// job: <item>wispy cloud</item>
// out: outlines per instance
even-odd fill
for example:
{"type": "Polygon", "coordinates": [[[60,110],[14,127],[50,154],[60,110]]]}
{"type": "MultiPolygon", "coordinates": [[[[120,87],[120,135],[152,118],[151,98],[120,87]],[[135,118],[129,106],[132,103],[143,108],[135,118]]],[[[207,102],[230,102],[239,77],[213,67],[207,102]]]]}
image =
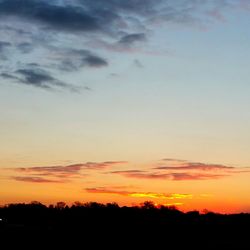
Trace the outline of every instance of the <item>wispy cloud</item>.
{"type": "Polygon", "coordinates": [[[73,178],[85,177],[87,175],[92,171],[99,171],[107,169],[117,165],[127,163],[124,161],[107,161],[105,162],[92,162],[80,163],[68,165],[46,166],[35,167],[23,168],[12,168],[8,170],[10,170],[24,174],[25,174],[25,176],[16,178],[17,177],[11,177],[13,180],[13,178],[17,180],[28,180],[36,182],[36,180],[42,182],[47,182],[42,180],[48,180],[49,183],[51,179],[44,179],[44,177],[49,177],[56,178],[52,181],[55,182],[59,182],[69,180],[73,178]]]}
{"type": "Polygon", "coordinates": [[[51,73],[36,66],[30,66],[32,67],[21,68],[23,69],[18,69],[14,72],[4,72],[0,74],[1,79],[2,78],[11,80],[16,83],[28,85],[32,86],[49,90],[53,90],[57,88],[61,88],[68,89],[74,92],[78,92],[79,90],[80,89],[70,84],[65,83],[57,79],[51,75],[51,73]]]}
{"type": "Polygon", "coordinates": [[[224,170],[231,170],[235,169],[234,167],[230,166],[221,165],[217,164],[208,164],[196,162],[185,162],[178,166],[162,166],[156,167],[153,169],[162,170],[198,170],[207,171],[224,170]]]}
{"type": "Polygon", "coordinates": [[[119,38],[121,39],[117,42],[121,45],[130,47],[131,46],[135,43],[145,41],[146,39],[146,35],[143,33],[133,33],[135,34],[129,34],[122,36],[124,37],[119,38]]]}
{"type": "Polygon", "coordinates": [[[130,170],[126,171],[113,171],[109,173],[121,175],[130,178],[144,179],[161,180],[171,180],[175,181],[194,180],[203,180],[216,179],[227,176],[226,174],[219,174],[199,173],[178,172],[171,172],[167,173],[157,172],[144,171],[134,170],[130,170]]]}
{"type": "Polygon", "coordinates": [[[188,162],[186,160],[173,158],[164,158],[160,161],[171,162],[178,162],[182,163],[183,162],[188,162]]]}
{"type": "Polygon", "coordinates": [[[191,194],[174,194],[176,193],[170,194],[159,193],[145,192],[134,192],[118,190],[115,190],[103,187],[100,187],[96,188],[87,188],[84,190],[90,193],[105,194],[113,194],[131,197],[141,198],[145,198],[164,199],[170,200],[177,199],[190,199],[194,196],[191,194]]]}
{"type": "Polygon", "coordinates": [[[52,50],[51,57],[50,59],[54,61],[52,65],[57,69],[64,71],[70,71],[68,72],[80,70],[85,67],[93,68],[97,68],[104,67],[108,66],[108,61],[104,58],[89,50],[83,49],[62,48],[58,48],[54,46],[50,46],[52,47],[48,47],[48,49],[52,50]]]}
{"type": "Polygon", "coordinates": [[[105,169],[107,168],[115,165],[127,163],[128,162],[122,161],[107,161],[103,162],[92,162],[80,163],[68,165],[46,166],[37,167],[23,168],[18,168],[14,169],[17,171],[28,172],[41,172],[56,173],[60,172],[67,173],[73,173],[78,172],[83,169],[88,170],[98,170],[105,169]]]}
{"type": "Polygon", "coordinates": [[[118,170],[109,172],[109,173],[119,175],[130,178],[144,179],[161,180],[186,181],[197,180],[210,180],[217,179],[235,174],[241,173],[245,173],[249,172],[249,168],[236,167],[219,164],[215,164],[196,162],[190,162],[186,160],[182,160],[169,158],[165,158],[167,159],[160,160],[164,163],[157,163],[158,166],[153,168],[147,169],[118,170]]]}
{"type": "Polygon", "coordinates": [[[58,80],[53,77],[47,72],[45,70],[37,69],[20,69],[14,72],[20,76],[19,80],[20,82],[25,84],[34,86],[47,89],[50,89],[54,87],[73,88],[73,87],[68,84],[62,82],[58,80]]]}
{"type": "Polygon", "coordinates": [[[206,180],[217,179],[228,176],[230,175],[226,174],[218,174],[200,173],[193,173],[191,174],[187,172],[182,172],[180,173],[169,173],[168,176],[169,176],[171,180],[179,181],[196,180],[206,180]]]}
{"type": "Polygon", "coordinates": [[[49,179],[41,177],[38,177],[24,176],[21,177],[19,176],[15,177],[11,177],[11,179],[18,181],[26,182],[39,183],[63,183],[66,181],[64,180],[57,180],[49,179]]]}

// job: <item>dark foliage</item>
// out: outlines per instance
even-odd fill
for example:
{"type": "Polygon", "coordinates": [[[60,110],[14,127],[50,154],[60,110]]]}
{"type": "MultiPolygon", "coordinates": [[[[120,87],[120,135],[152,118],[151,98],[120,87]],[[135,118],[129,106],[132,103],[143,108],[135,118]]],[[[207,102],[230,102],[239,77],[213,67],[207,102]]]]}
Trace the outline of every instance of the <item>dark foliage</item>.
{"type": "Polygon", "coordinates": [[[14,243],[32,245],[34,241],[39,245],[43,244],[50,246],[49,244],[56,244],[56,247],[69,245],[71,246],[80,244],[78,248],[85,249],[87,245],[91,244],[91,249],[99,246],[119,249],[125,247],[135,248],[136,247],[140,249],[150,245],[155,247],[160,246],[164,249],[178,248],[182,246],[186,248],[190,247],[202,249],[215,249],[225,247],[228,249],[250,249],[249,229],[250,223],[250,214],[237,214],[225,215],[209,212],[205,214],[201,214],[195,211],[184,213],[178,210],[174,207],[167,207],[161,206],[156,208],[151,202],[145,202],[141,207],[120,207],[115,203],[102,204],[94,202],[84,203],[76,202],[70,207],[63,202],[59,202],[55,205],[46,206],[38,202],[33,202],[29,204],[10,204],[0,208],[0,233],[1,241],[10,245],[14,243]]]}

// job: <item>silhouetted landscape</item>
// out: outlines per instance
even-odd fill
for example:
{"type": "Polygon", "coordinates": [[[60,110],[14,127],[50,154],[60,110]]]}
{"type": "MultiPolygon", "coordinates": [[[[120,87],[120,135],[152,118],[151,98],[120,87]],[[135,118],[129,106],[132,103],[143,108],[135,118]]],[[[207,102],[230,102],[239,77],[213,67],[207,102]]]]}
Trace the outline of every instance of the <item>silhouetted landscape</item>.
{"type": "Polygon", "coordinates": [[[32,241],[36,240],[40,244],[45,244],[52,240],[55,244],[91,244],[93,248],[98,245],[114,247],[114,241],[120,242],[120,246],[145,246],[152,244],[167,249],[174,246],[189,246],[213,249],[217,247],[227,247],[227,249],[249,249],[250,245],[249,233],[250,219],[250,214],[243,213],[239,214],[220,214],[209,212],[200,214],[197,210],[184,213],[173,207],[160,206],[156,207],[151,201],[146,201],[141,206],[129,207],[125,206],[121,207],[115,203],[102,204],[94,202],[84,203],[76,202],[70,207],[63,202],[59,202],[55,205],[46,206],[38,202],[33,202],[29,204],[12,204],[6,205],[0,208],[1,228],[0,232],[2,240],[8,240],[10,244],[15,243],[28,245],[32,241]]]}

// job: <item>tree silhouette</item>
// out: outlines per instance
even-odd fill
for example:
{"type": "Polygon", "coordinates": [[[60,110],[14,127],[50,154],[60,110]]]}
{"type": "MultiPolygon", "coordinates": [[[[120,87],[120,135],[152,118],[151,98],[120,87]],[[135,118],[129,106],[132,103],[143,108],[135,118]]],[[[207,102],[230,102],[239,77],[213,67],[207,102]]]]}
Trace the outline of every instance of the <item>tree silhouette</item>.
{"type": "Polygon", "coordinates": [[[146,201],[142,203],[141,206],[143,209],[155,209],[156,207],[152,201],[146,201]]]}
{"type": "Polygon", "coordinates": [[[61,201],[62,202],[57,202],[55,208],[60,209],[58,210],[63,209],[66,207],[66,203],[61,201]]]}
{"type": "Polygon", "coordinates": [[[2,221],[0,224],[0,234],[1,240],[9,237],[12,239],[27,239],[27,237],[38,241],[42,238],[44,242],[54,239],[61,241],[70,238],[72,243],[78,239],[85,243],[88,242],[92,244],[99,242],[103,243],[110,242],[115,238],[120,240],[123,245],[125,241],[131,243],[130,248],[134,242],[140,243],[137,248],[141,249],[143,241],[145,244],[151,239],[155,244],[159,242],[167,243],[168,250],[172,241],[175,247],[179,244],[183,243],[186,249],[190,242],[192,248],[197,243],[201,249],[206,249],[205,246],[209,246],[210,249],[226,249],[242,249],[242,247],[250,245],[249,233],[248,229],[250,226],[250,214],[241,214],[225,215],[210,212],[206,214],[200,213],[198,211],[182,212],[173,207],[159,206],[156,207],[152,201],[146,201],[139,206],[129,207],[125,206],[121,207],[116,203],[111,203],[103,204],[96,202],[88,202],[86,203],[76,202],[71,206],[67,206],[65,202],[59,202],[54,205],[46,206],[39,202],[35,201],[28,204],[23,203],[15,204],[9,204],[0,208],[0,217],[2,221]]]}

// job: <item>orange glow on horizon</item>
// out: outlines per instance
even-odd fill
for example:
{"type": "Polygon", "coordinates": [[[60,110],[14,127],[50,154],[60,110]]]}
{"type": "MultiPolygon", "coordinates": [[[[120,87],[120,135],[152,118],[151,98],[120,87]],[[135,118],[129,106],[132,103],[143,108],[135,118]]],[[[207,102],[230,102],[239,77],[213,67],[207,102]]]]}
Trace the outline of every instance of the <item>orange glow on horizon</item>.
{"type": "MultiPolygon", "coordinates": [[[[68,204],[72,204],[76,201],[106,203],[115,202],[122,206],[130,206],[134,204],[139,204],[146,200],[153,200],[153,204],[160,204],[164,206],[178,206],[183,211],[197,210],[201,212],[206,209],[210,211],[226,213],[243,212],[250,211],[250,202],[248,201],[249,189],[249,176],[247,168],[233,168],[222,165],[209,165],[209,172],[213,167],[218,171],[225,172],[231,171],[229,176],[207,180],[199,179],[190,180],[189,174],[181,174],[181,180],[175,180],[158,178],[159,172],[151,174],[150,166],[143,164],[137,166],[133,166],[133,171],[130,163],[124,164],[120,161],[102,161],[98,162],[63,165],[58,164],[50,166],[1,169],[1,173],[2,179],[0,185],[0,192],[1,204],[29,202],[36,200],[45,204],[54,204],[59,201],[64,201],[68,204]],[[134,175],[133,178],[127,176],[112,174],[111,170],[122,171],[134,175]],[[147,178],[134,178],[136,175],[141,174],[145,177],[145,172],[147,178]]],[[[208,166],[203,164],[189,163],[187,169],[191,168],[190,172],[197,167],[203,171],[208,171],[208,166]]],[[[163,169],[163,175],[169,170],[163,169]]],[[[178,170],[178,178],[180,177],[179,172],[183,170],[178,170]]],[[[173,167],[169,167],[171,172],[173,167]]]]}

